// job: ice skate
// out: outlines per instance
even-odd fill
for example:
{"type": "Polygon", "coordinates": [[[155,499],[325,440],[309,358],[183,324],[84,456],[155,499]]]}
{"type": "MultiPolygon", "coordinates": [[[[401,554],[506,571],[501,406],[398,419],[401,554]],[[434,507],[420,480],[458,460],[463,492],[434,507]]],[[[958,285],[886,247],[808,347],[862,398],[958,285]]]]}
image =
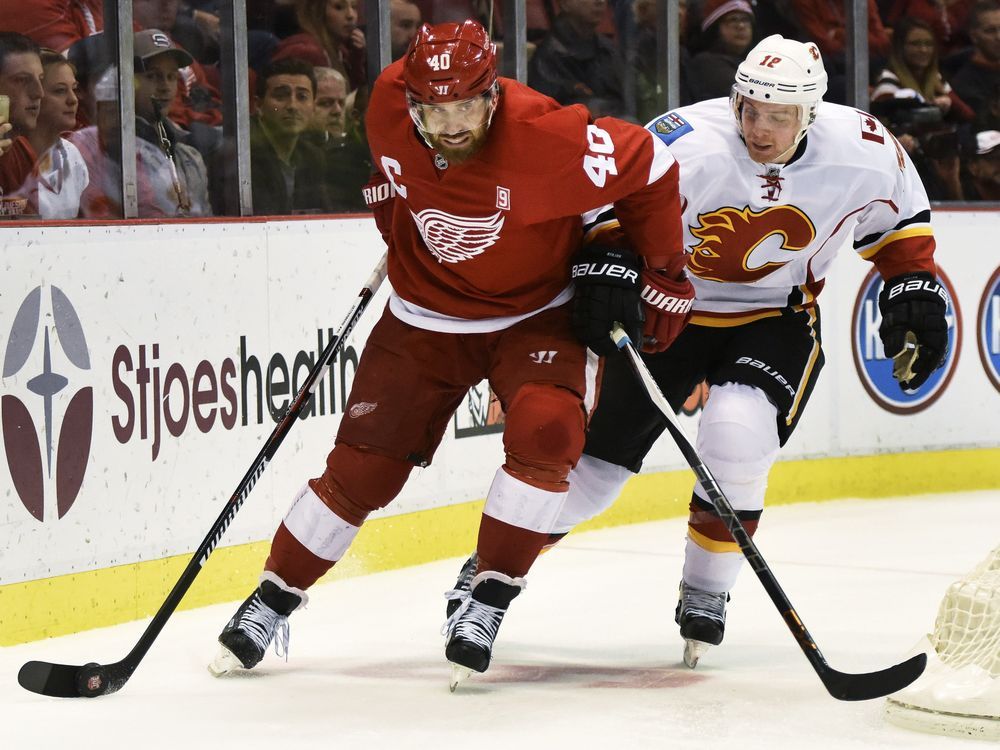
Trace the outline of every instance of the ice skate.
{"type": "Polygon", "coordinates": [[[219,652],[207,668],[216,678],[238,669],[251,669],[261,661],[269,645],[274,642],[276,655],[287,659],[289,636],[288,616],[295,610],[306,604],[308,598],[304,591],[288,586],[277,576],[265,571],[260,584],[239,608],[224,628],[218,639],[220,645],[219,652]]]}
{"type": "Polygon", "coordinates": [[[469,591],[472,580],[475,576],[478,565],[478,554],[474,551],[466,560],[463,564],[455,584],[452,590],[445,593],[445,595],[448,600],[446,607],[446,617],[450,618],[460,605],[460,598],[452,595],[469,591]]]}
{"type": "Polygon", "coordinates": [[[679,598],[675,613],[675,621],[680,625],[680,634],[685,640],[683,659],[687,667],[694,669],[703,655],[710,647],[721,643],[724,636],[726,607],[729,597],[727,592],[716,593],[695,588],[682,581],[680,585],[679,598]]]}
{"type": "Polygon", "coordinates": [[[495,571],[485,571],[475,576],[466,590],[454,590],[450,598],[459,603],[442,628],[442,632],[447,635],[446,657],[452,665],[450,688],[452,692],[473,672],[485,672],[490,664],[493,646],[501,623],[510,603],[527,586],[524,578],[513,578],[495,571]]]}

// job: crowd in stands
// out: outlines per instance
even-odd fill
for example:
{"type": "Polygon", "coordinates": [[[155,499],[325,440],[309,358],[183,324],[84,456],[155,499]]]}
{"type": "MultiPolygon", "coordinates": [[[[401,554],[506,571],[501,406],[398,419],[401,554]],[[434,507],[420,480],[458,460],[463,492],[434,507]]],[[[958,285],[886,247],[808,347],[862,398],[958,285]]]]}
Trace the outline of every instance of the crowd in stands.
{"type": "MultiPolygon", "coordinates": [[[[0,109],[0,216],[51,219],[108,219],[122,217],[118,75],[104,38],[103,0],[21,0],[18,13],[0,18],[0,96],[9,99],[9,114],[0,109]]],[[[254,212],[259,215],[364,211],[361,189],[372,170],[363,123],[368,94],[363,0],[247,0],[251,184],[254,212]]],[[[1000,0],[868,0],[871,110],[889,127],[912,158],[933,200],[1000,200],[1000,0]]],[[[135,83],[136,191],[140,218],[198,217],[224,214],[233,171],[223,154],[220,58],[220,5],[227,0],[132,0],[135,83]]],[[[528,85],[566,104],[581,103],[596,116],[610,115],[645,122],[660,114],[655,0],[526,0],[529,48],[528,85]]],[[[845,103],[845,20],[843,0],[680,0],[680,104],[728,95],[736,67],[756,41],[773,32],[818,43],[831,79],[828,100],[845,103]]],[[[391,57],[401,57],[421,23],[477,18],[502,42],[502,3],[485,0],[391,0],[391,57]]]]}

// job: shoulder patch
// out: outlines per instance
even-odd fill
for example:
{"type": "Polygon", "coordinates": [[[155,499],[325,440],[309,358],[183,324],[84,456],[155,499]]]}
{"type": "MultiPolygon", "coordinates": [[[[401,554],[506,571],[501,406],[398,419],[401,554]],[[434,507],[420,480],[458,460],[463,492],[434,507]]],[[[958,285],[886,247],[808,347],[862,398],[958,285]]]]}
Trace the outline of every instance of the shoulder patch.
{"type": "Polygon", "coordinates": [[[693,126],[689,122],[679,115],[673,112],[670,112],[656,119],[648,126],[648,130],[658,136],[662,142],[668,146],[683,135],[693,130],[693,126]]]}

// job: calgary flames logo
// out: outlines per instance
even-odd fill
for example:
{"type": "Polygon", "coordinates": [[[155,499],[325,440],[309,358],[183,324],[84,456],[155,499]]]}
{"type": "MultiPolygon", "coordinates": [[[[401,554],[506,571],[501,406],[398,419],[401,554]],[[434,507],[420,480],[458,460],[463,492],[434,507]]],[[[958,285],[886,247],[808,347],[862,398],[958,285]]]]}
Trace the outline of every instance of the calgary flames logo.
{"type": "Polygon", "coordinates": [[[693,248],[687,269],[699,278],[712,281],[749,283],[759,280],[792,260],[816,238],[814,223],[801,210],[793,206],[771,206],[757,213],[747,206],[743,209],[728,207],[698,215],[699,226],[690,227],[690,231],[701,242],[693,248]]]}

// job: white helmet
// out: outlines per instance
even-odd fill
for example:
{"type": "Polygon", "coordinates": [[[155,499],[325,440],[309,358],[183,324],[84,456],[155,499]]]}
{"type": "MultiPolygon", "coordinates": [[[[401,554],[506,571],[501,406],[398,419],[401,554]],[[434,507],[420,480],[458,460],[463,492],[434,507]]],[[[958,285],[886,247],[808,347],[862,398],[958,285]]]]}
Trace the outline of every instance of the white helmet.
{"type": "Polygon", "coordinates": [[[748,98],[756,101],[795,105],[799,106],[801,128],[795,140],[796,145],[805,134],[809,126],[815,119],[817,107],[827,89],[827,77],[819,50],[813,42],[803,43],[774,34],[764,39],[751,50],[746,58],[738,67],[731,95],[733,110],[742,134],[740,111],[743,98],[748,98]]]}

